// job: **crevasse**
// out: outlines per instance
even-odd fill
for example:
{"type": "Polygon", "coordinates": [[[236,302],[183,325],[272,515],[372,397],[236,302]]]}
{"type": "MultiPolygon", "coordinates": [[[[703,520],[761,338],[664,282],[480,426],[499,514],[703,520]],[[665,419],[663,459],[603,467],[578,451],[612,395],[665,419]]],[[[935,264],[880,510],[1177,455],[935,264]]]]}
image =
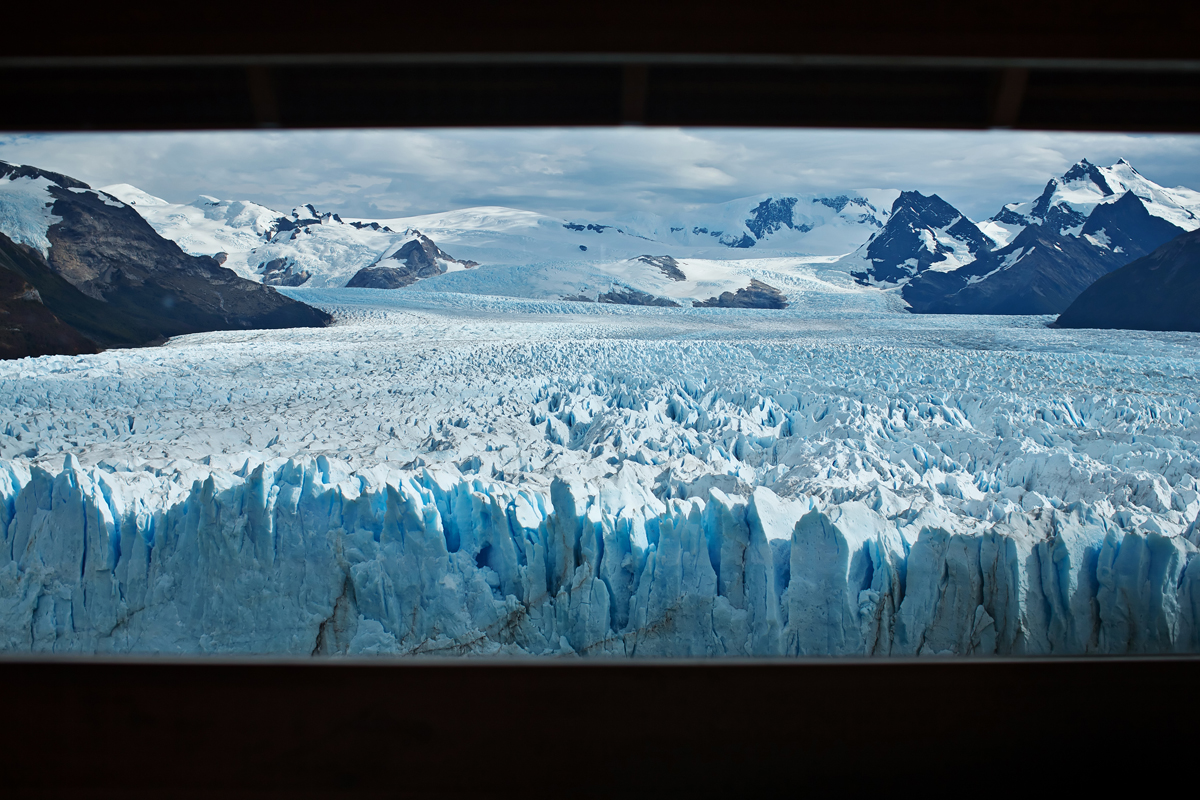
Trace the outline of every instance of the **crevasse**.
{"type": "Polygon", "coordinates": [[[1181,535],[1118,528],[1085,502],[1013,512],[973,532],[959,532],[936,505],[898,513],[879,488],[863,501],[782,500],[762,486],[745,498],[710,489],[703,498],[659,499],[636,480],[552,481],[548,495],[477,477],[384,469],[355,471],[326,457],[249,464],[236,473],[215,470],[188,485],[153,472],[87,468],[70,455],[59,473],[0,461],[0,649],[6,652],[473,655],[698,656],[1009,655],[1200,652],[1200,534],[1194,521],[1181,535]]]}

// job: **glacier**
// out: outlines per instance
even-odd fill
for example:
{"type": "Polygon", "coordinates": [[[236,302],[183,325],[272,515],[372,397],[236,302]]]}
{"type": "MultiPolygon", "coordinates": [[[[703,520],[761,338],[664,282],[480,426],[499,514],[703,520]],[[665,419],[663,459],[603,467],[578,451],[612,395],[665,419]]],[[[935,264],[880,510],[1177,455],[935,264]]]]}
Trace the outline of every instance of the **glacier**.
{"type": "Polygon", "coordinates": [[[473,260],[482,268],[461,274],[456,270],[422,279],[419,285],[437,292],[463,292],[554,299],[585,294],[592,298],[621,286],[683,301],[685,305],[746,287],[750,278],[787,277],[794,262],[833,262],[854,249],[885,224],[898,192],[889,190],[853,191],[833,197],[806,195],[775,198],[767,194],[693,209],[686,220],[639,214],[630,219],[572,221],[527,210],[501,207],[475,207],[402,218],[353,219],[305,205],[285,214],[248,201],[227,201],[204,194],[189,204],[170,203],[128,184],[114,184],[100,190],[133,206],[160,235],[175,242],[188,254],[219,256],[223,265],[245,278],[261,282],[268,279],[269,264],[284,265],[309,288],[343,288],[360,271],[393,253],[416,233],[429,237],[456,260],[473,260]],[[665,278],[657,267],[637,260],[646,255],[686,257],[684,282],[665,278]],[[741,241],[754,244],[756,258],[748,260],[741,241]],[[753,274],[762,268],[782,276],[753,274]]]}
{"type": "Polygon", "coordinates": [[[1189,334],[1049,329],[1045,317],[917,317],[889,310],[878,290],[815,293],[783,311],[614,307],[404,290],[288,290],[336,315],[333,329],[219,332],[174,338],[163,347],[0,363],[0,648],[2,652],[613,657],[1028,655],[1200,652],[1200,400],[1200,336],[1189,334]]]}

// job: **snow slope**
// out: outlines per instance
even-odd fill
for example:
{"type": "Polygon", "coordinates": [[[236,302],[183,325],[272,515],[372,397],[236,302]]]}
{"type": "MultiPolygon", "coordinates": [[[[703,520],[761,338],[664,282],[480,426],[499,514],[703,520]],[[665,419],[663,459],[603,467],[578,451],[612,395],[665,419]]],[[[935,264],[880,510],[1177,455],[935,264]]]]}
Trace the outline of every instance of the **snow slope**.
{"type": "Polygon", "coordinates": [[[887,223],[892,205],[900,194],[897,190],[866,189],[823,195],[794,195],[762,194],[713,205],[701,206],[670,218],[644,215],[621,221],[618,227],[630,233],[666,243],[684,245],[691,251],[712,248],[714,244],[736,249],[772,250],[780,254],[839,255],[851,251],[887,223]]]}
{"type": "Polygon", "coordinates": [[[48,190],[54,184],[46,177],[13,177],[5,175],[0,177],[0,232],[15,242],[27,245],[47,256],[50,246],[47,236],[49,228],[62,220],[51,212],[54,201],[48,190]]]}
{"type": "Polygon", "coordinates": [[[643,308],[399,290],[286,290],[337,314],[334,329],[200,334],[171,340],[166,347],[0,363],[0,648],[6,651],[346,654],[468,654],[642,656],[1195,652],[1200,649],[1199,417],[1200,339],[1197,335],[1049,330],[1045,318],[932,317],[885,312],[886,292],[814,283],[785,311],[643,308]]]}

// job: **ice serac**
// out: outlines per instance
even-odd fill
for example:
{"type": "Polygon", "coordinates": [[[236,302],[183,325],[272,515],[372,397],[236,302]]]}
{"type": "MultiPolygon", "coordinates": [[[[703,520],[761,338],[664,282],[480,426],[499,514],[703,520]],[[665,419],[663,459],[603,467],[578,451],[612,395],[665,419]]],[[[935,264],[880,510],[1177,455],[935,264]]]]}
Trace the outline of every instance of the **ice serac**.
{"type": "Polygon", "coordinates": [[[631,479],[594,483],[556,478],[545,494],[469,476],[375,468],[357,472],[324,457],[247,464],[237,472],[212,471],[189,484],[165,473],[82,466],[69,455],[58,472],[0,462],[0,649],[5,652],[451,655],[710,656],[1006,655],[1200,652],[1200,563],[1195,524],[1181,534],[1118,528],[1084,503],[1014,512],[969,531],[954,525],[933,504],[918,513],[894,513],[882,488],[864,502],[783,501],[761,486],[747,498],[712,489],[704,497],[659,499],[631,479]]]}

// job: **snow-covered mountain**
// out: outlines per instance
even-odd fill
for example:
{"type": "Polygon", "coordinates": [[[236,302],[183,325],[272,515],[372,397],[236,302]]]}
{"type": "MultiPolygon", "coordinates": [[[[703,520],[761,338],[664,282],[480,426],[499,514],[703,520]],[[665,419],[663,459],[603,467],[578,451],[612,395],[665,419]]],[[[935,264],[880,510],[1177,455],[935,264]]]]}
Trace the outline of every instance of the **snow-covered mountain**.
{"type": "Polygon", "coordinates": [[[901,193],[892,206],[887,223],[849,258],[854,277],[862,284],[897,284],[927,270],[950,271],[972,262],[981,253],[993,248],[996,244],[964,215],[937,195],[925,196],[915,191],[901,193]],[[861,262],[861,267],[854,269],[855,262],[861,262]]]}
{"type": "MultiPolygon", "coordinates": [[[[1099,167],[1084,159],[1073,165],[1062,177],[1051,179],[1040,196],[1033,200],[1005,205],[999,213],[980,225],[981,229],[1001,245],[1007,244],[1028,225],[1043,225],[1063,235],[1088,235],[1081,229],[1085,222],[1099,207],[1114,204],[1131,194],[1144,205],[1148,213],[1183,230],[1193,230],[1200,226],[1200,192],[1182,187],[1167,189],[1145,178],[1125,158],[1108,167],[1099,167]]],[[[1098,246],[1106,245],[1102,230],[1098,236],[1093,235],[1098,246]]]]}
{"type": "Polygon", "coordinates": [[[202,197],[190,204],[172,204],[125,184],[104,189],[138,210],[156,230],[192,254],[212,256],[244,277],[267,284],[307,288],[372,287],[601,302],[706,305],[779,295],[812,277],[812,264],[821,261],[820,281],[897,289],[914,312],[1058,314],[1093,281],[1185,231],[1200,228],[1200,193],[1184,188],[1167,189],[1143,177],[1125,160],[1104,168],[1083,160],[1049,183],[1038,198],[1009,205],[979,225],[937,195],[874,189],[822,195],[759,195],[692,209],[670,218],[644,214],[621,220],[562,219],[521,209],[482,207],[394,219],[351,219],[305,204],[285,214],[254,203],[202,197]],[[766,295],[752,286],[752,280],[767,287],[766,295]],[[674,274],[661,269],[668,258],[674,274]]]}
{"type": "Polygon", "coordinates": [[[759,195],[695,209],[671,219],[647,216],[637,217],[618,227],[627,232],[665,243],[682,245],[692,250],[720,245],[726,248],[768,250],[791,254],[840,255],[853,249],[886,224],[899,191],[867,189],[823,195],[759,195]]]}
{"type": "Polygon", "coordinates": [[[28,300],[45,306],[47,315],[23,305],[21,315],[26,322],[14,333],[14,318],[7,320],[5,336],[34,344],[6,348],[9,356],[81,352],[80,337],[99,346],[136,346],[159,342],[168,336],[214,330],[328,325],[331,317],[252,281],[243,280],[209,257],[185,254],[177,244],[159,235],[131,206],[72,177],[0,161],[0,269],[12,274],[3,281],[28,300]]]}
{"type": "Polygon", "coordinates": [[[900,194],[883,229],[842,261],[861,285],[899,288],[912,311],[931,313],[1046,314],[1061,313],[1080,293],[1100,277],[1187,231],[1200,228],[1200,193],[1185,188],[1167,189],[1143,177],[1125,160],[1101,169],[1082,159],[1059,178],[1052,179],[1038,199],[1007,205],[994,217],[978,226],[936,195],[926,197],[913,191],[900,194]]]}
{"type": "Polygon", "coordinates": [[[686,305],[750,289],[750,280],[765,278],[742,265],[753,247],[753,257],[834,256],[852,250],[885,225],[898,191],[866,190],[823,196],[757,196],[699,208],[676,220],[642,214],[621,222],[561,219],[520,209],[481,207],[396,219],[350,219],[306,204],[286,214],[249,202],[220,200],[206,195],[189,204],[172,204],[126,184],[105,187],[105,191],[136,208],[160,233],[191,253],[213,256],[244,277],[276,285],[328,288],[356,285],[392,288],[421,282],[417,288],[555,299],[566,297],[591,300],[644,293],[686,305]],[[411,249],[404,254],[402,274],[381,272],[400,250],[419,238],[440,253],[421,268],[408,264],[411,249]],[[667,280],[653,259],[672,258],[680,274],[667,280]],[[478,266],[466,276],[458,265],[478,266]]]}
{"type": "Polygon", "coordinates": [[[347,288],[377,288],[390,289],[408,286],[422,279],[478,266],[477,262],[454,259],[442,250],[430,239],[418,231],[411,229],[405,232],[405,239],[393,245],[373,264],[358,271],[347,284],[347,288]]]}

